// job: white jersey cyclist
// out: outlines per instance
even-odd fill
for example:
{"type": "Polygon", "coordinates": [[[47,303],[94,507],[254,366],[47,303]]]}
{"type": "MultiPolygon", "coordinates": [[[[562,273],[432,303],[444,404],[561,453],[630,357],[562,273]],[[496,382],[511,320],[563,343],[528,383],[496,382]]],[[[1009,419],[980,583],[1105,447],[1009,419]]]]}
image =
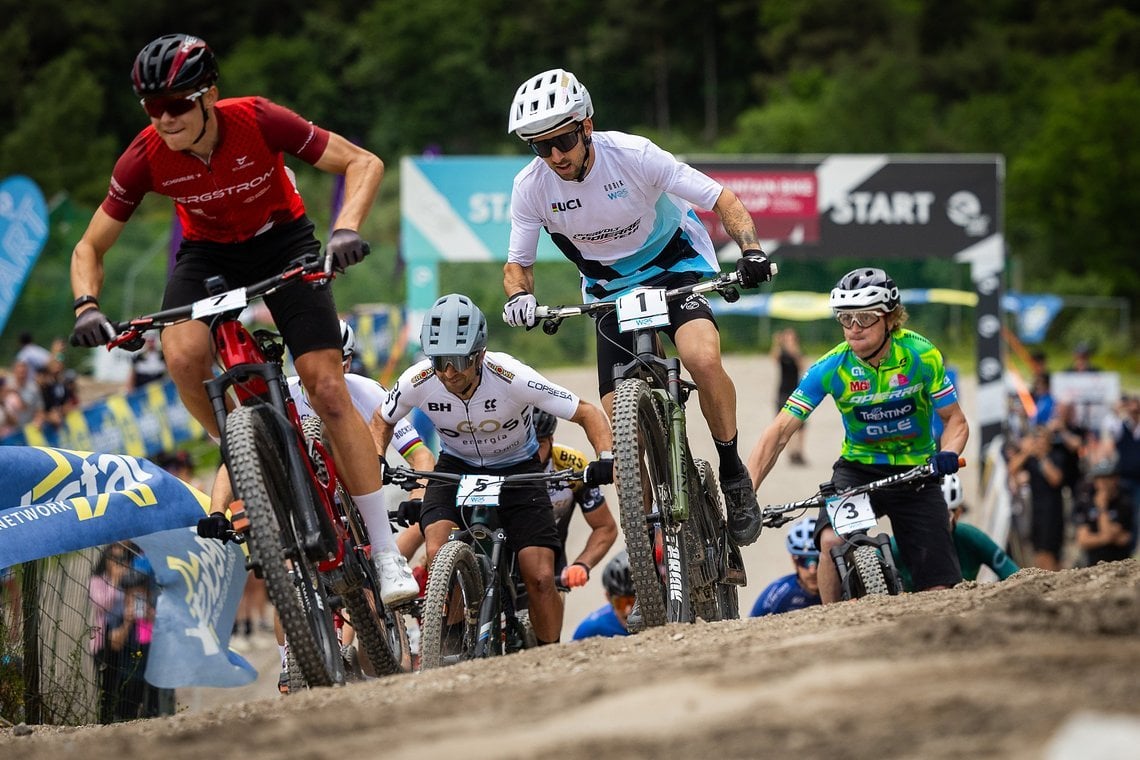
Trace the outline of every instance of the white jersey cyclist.
{"type": "MultiPolygon", "coordinates": [[[[381,407],[388,395],[388,391],[378,382],[360,375],[349,373],[344,376],[354,406],[367,424],[372,418],[375,411],[381,407]]],[[[417,447],[425,445],[416,429],[407,418],[402,418],[395,426],[391,444],[404,459],[410,461],[411,454],[417,447]]],[[[287,379],[289,392],[296,406],[298,415],[302,422],[310,416],[316,416],[316,412],[309,401],[308,396],[298,377],[294,376],[287,379]]]]}
{"type": "Polygon", "coordinates": [[[538,444],[531,422],[531,408],[536,406],[562,419],[574,417],[580,401],[576,394],[552,382],[532,368],[506,353],[486,351],[482,365],[482,379],[470,399],[463,401],[445,388],[436,375],[430,360],[424,360],[407,369],[396,382],[380,411],[382,419],[391,424],[418,408],[426,414],[435,426],[439,437],[441,451],[478,467],[506,467],[536,456],[538,444]]]}
{"type": "Polygon", "coordinates": [[[526,267],[534,265],[540,230],[546,228],[555,244],[582,272],[584,298],[611,298],[639,285],[653,285],[656,278],[682,272],[698,272],[703,278],[720,271],[711,239],[692,208],[713,209],[722,191],[722,186],[643,137],[613,131],[593,132],[594,164],[581,182],[567,182],[549,169],[543,159],[537,157],[515,177],[511,203],[511,230],[507,261],[526,267]],[[669,245],[679,235],[692,246],[669,245]]]}

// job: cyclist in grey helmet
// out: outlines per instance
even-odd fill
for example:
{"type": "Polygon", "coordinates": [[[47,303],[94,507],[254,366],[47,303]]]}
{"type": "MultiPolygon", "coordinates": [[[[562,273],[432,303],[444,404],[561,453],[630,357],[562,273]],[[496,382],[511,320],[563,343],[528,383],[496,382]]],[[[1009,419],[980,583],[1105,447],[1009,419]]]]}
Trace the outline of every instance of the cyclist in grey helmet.
{"type": "MultiPolygon", "coordinates": [[[[419,342],[426,358],[404,371],[371,421],[376,444],[387,446],[396,422],[417,407],[432,421],[440,437],[441,451],[435,470],[446,473],[503,475],[542,472],[532,418],[535,407],[582,426],[598,457],[586,466],[585,481],[589,486],[613,482],[612,438],[609,424],[600,408],[581,399],[508,354],[487,350],[487,321],[478,306],[466,295],[449,293],[436,301],[424,318],[419,342]]],[[[564,606],[554,584],[555,555],[561,548],[546,487],[539,483],[504,486],[498,512],[528,591],[530,618],[540,644],[559,641],[564,606]]],[[[430,481],[424,494],[419,524],[424,535],[429,564],[453,529],[463,524],[456,504],[457,484],[430,481]]]]}
{"type": "Polygon", "coordinates": [[[635,594],[627,551],[623,550],[609,561],[605,567],[602,578],[607,604],[591,613],[579,624],[573,635],[574,640],[598,636],[605,637],[624,636],[629,634],[627,619],[634,604],[635,594]]]}

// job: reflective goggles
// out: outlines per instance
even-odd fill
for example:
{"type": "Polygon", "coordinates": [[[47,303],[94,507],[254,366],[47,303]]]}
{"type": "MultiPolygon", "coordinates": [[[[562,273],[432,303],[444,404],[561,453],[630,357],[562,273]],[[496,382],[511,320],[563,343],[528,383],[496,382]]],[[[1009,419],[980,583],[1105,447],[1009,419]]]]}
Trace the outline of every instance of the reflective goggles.
{"type": "Polygon", "coordinates": [[[145,97],[139,100],[142,107],[151,118],[159,119],[166,113],[176,117],[184,114],[193,109],[195,102],[210,89],[208,86],[188,95],[179,97],[158,96],[154,97],[145,97]]]}
{"type": "Polygon", "coordinates": [[[456,372],[463,372],[474,366],[479,356],[479,352],[466,355],[442,355],[430,357],[433,369],[436,373],[440,374],[444,373],[449,365],[455,368],[456,372]]]}
{"type": "Polygon", "coordinates": [[[845,328],[849,329],[857,325],[862,328],[866,328],[875,324],[884,314],[879,311],[844,311],[836,314],[837,321],[845,328]]]}
{"type": "Polygon", "coordinates": [[[796,565],[803,568],[808,569],[818,566],[819,560],[817,556],[795,556],[794,559],[796,565]]]}
{"type": "Polygon", "coordinates": [[[555,147],[562,153],[566,153],[573,149],[577,146],[582,127],[580,122],[574,130],[548,139],[527,141],[531,148],[537,156],[544,158],[550,157],[555,147]]]}

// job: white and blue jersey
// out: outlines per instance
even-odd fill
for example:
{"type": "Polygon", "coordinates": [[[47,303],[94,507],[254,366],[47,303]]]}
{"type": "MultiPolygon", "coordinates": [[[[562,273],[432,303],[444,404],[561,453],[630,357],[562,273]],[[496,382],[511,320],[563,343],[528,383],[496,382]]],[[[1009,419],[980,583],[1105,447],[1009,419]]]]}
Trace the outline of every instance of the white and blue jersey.
{"type": "Polygon", "coordinates": [[[540,230],[545,228],[562,253],[577,266],[581,274],[584,299],[611,299],[637,286],[654,285],[679,273],[695,273],[704,278],[720,271],[711,239],[692,208],[713,209],[723,189],[721,185],[643,137],[613,131],[592,133],[594,164],[581,183],[563,180],[537,157],[515,176],[511,202],[511,232],[507,261],[526,267],[534,265],[540,230]]]}
{"type": "Polygon", "coordinates": [[[818,594],[810,594],[799,584],[797,574],[793,573],[775,580],[765,588],[757,599],[751,612],[752,617],[783,613],[820,604],[821,600],[818,594]]]}

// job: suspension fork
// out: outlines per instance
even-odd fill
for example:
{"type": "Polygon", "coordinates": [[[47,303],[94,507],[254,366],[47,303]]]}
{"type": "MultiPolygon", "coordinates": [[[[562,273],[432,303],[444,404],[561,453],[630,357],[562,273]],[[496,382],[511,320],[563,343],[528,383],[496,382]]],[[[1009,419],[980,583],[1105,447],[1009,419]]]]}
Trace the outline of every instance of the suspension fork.
{"type": "Polygon", "coordinates": [[[680,401],[681,396],[680,361],[676,358],[672,358],[667,361],[667,387],[665,391],[654,391],[664,412],[664,422],[668,438],[667,442],[673,495],[671,514],[674,522],[685,522],[690,516],[690,469],[687,452],[687,434],[684,408],[680,401]]]}
{"type": "Polygon", "coordinates": [[[499,637],[500,616],[499,612],[500,602],[498,597],[502,571],[501,566],[502,549],[505,544],[505,533],[501,528],[494,531],[490,562],[490,571],[479,613],[479,628],[475,653],[475,657],[486,657],[492,655],[499,644],[499,637]]]}

